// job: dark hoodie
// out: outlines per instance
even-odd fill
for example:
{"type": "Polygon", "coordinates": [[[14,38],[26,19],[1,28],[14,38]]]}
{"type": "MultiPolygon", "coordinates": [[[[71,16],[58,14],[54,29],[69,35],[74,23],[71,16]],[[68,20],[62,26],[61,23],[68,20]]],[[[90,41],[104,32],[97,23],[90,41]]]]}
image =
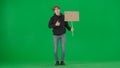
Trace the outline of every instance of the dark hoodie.
{"type": "Polygon", "coordinates": [[[64,15],[60,14],[60,16],[58,16],[55,14],[50,18],[49,25],[48,23],[49,28],[53,28],[53,34],[56,35],[61,35],[65,33],[66,31],[66,27],[70,32],[71,28],[70,26],[69,26],[67,21],[64,21],[64,15]],[[55,25],[57,21],[60,22],[60,26],[55,26],[55,25]]]}

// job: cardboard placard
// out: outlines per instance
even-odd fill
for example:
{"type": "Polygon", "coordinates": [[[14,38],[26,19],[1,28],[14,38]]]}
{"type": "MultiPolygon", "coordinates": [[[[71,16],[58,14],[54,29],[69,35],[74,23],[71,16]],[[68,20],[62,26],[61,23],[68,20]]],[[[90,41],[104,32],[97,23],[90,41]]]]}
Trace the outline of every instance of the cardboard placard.
{"type": "Polygon", "coordinates": [[[68,21],[79,21],[79,12],[77,11],[65,11],[64,13],[65,19],[63,20],[68,21]]]}

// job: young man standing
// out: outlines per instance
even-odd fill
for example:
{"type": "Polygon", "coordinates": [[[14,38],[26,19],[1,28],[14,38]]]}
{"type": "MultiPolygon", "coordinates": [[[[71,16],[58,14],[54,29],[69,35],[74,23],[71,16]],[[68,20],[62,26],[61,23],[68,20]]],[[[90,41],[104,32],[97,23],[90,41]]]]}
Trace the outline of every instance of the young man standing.
{"type": "Polygon", "coordinates": [[[56,63],[55,65],[60,65],[58,64],[63,65],[65,65],[64,61],[65,53],[65,47],[66,37],[65,32],[66,34],[66,28],[70,31],[74,31],[74,29],[69,26],[68,23],[69,22],[64,21],[64,15],[60,13],[60,7],[59,6],[55,6],[54,8],[53,6],[53,10],[55,13],[50,19],[48,26],[48,27],[53,29],[54,44],[54,52],[56,63]],[[59,64],[58,55],[58,41],[60,41],[62,50],[61,61],[59,64]]]}

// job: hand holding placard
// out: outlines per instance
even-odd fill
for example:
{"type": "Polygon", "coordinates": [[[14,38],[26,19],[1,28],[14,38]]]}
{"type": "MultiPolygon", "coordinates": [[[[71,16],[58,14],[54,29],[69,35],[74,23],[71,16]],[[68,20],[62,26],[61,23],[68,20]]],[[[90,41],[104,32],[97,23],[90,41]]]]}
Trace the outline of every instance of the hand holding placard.
{"type": "Polygon", "coordinates": [[[79,12],[77,11],[65,11],[64,13],[65,17],[65,21],[70,21],[71,23],[72,29],[71,27],[72,35],[73,37],[74,33],[73,30],[74,32],[73,21],[79,21],[79,12]]]}

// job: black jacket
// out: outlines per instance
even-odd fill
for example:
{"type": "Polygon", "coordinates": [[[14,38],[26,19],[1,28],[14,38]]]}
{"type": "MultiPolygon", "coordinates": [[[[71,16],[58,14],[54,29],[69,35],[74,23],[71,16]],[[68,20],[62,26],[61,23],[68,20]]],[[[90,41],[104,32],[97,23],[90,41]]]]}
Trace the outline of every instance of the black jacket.
{"type": "Polygon", "coordinates": [[[61,35],[65,33],[66,31],[66,27],[70,32],[71,28],[70,26],[69,26],[67,21],[64,21],[64,15],[60,14],[60,16],[57,16],[55,13],[50,19],[48,26],[49,28],[53,28],[53,34],[56,35],[61,35]],[[57,21],[60,22],[60,26],[55,26],[55,24],[57,21]]]}

